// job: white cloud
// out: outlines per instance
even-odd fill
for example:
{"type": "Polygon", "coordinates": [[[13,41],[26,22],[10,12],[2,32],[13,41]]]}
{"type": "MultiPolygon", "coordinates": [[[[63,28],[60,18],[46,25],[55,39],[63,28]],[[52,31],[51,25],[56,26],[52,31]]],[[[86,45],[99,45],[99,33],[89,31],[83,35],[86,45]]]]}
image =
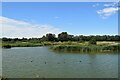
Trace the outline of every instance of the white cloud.
{"type": "Polygon", "coordinates": [[[29,22],[21,21],[13,19],[12,19],[5,17],[0,16],[0,26],[2,23],[2,30],[0,30],[0,33],[2,33],[2,36],[0,37],[9,37],[13,38],[16,37],[20,38],[25,37],[29,38],[32,37],[41,37],[47,33],[52,33],[57,34],[61,31],[59,29],[54,27],[50,25],[45,24],[43,25],[37,24],[33,24],[29,22]]]}
{"type": "Polygon", "coordinates": [[[103,4],[103,7],[105,7],[96,11],[98,15],[99,14],[103,19],[105,19],[111,16],[117,12],[119,9],[120,11],[120,8],[118,6],[118,2],[111,2],[113,3],[103,4]]]}
{"type": "Polygon", "coordinates": [[[118,2],[112,2],[114,3],[104,4],[105,7],[111,7],[118,6],[118,2]]]}
{"type": "Polygon", "coordinates": [[[103,18],[108,17],[116,13],[119,9],[118,7],[108,7],[110,8],[105,8],[97,11],[98,14],[103,17],[103,18]]]}

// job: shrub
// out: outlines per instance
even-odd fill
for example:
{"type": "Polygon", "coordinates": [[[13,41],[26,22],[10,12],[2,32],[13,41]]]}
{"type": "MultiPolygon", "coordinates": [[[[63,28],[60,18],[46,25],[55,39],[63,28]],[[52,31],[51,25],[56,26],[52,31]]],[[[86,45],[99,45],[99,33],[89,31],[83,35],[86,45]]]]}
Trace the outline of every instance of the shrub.
{"type": "Polygon", "coordinates": [[[11,45],[3,45],[2,48],[11,48],[11,45]]]}
{"type": "Polygon", "coordinates": [[[96,45],[96,40],[95,39],[91,39],[89,42],[89,44],[96,45]]]}

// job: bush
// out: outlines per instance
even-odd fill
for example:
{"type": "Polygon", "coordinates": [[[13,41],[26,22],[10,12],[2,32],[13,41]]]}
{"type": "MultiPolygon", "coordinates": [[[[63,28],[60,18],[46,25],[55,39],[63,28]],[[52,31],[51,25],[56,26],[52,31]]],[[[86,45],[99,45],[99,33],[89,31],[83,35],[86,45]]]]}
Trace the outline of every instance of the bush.
{"type": "Polygon", "coordinates": [[[11,45],[3,45],[2,48],[11,48],[11,45]]]}
{"type": "Polygon", "coordinates": [[[95,39],[91,39],[89,42],[89,44],[96,45],[96,40],[95,39]]]}
{"type": "Polygon", "coordinates": [[[97,45],[84,45],[86,46],[78,45],[55,45],[57,46],[53,46],[50,48],[57,51],[70,52],[116,52],[120,51],[120,45],[105,45],[101,46],[97,45]]]}

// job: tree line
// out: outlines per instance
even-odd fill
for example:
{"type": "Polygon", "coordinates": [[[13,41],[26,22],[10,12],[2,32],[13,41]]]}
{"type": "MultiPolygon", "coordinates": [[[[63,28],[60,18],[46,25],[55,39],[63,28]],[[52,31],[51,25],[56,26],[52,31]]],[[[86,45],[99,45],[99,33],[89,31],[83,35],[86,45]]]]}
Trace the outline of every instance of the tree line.
{"type": "Polygon", "coordinates": [[[0,39],[4,42],[17,42],[15,41],[29,42],[27,41],[35,43],[48,41],[53,42],[57,42],[62,41],[60,42],[69,41],[79,41],[77,42],[90,41],[92,39],[93,41],[93,39],[97,41],[120,41],[120,35],[110,35],[112,36],[108,35],[93,35],[87,36],[81,35],[77,36],[71,35],[66,32],[61,32],[63,33],[58,34],[57,38],[56,35],[51,33],[49,33],[40,38],[21,38],[23,39],[15,38],[8,38],[4,37],[0,39]]]}

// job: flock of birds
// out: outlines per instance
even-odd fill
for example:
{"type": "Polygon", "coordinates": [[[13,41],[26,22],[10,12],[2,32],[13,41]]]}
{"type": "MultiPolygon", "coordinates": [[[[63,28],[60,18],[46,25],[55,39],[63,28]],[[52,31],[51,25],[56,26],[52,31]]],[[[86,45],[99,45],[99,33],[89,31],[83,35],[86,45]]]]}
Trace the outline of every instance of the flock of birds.
{"type": "MultiPolygon", "coordinates": [[[[40,78],[40,77],[37,73],[36,78],[40,78]]],[[[45,64],[49,63],[45,61],[44,64],[45,64]]],[[[67,62],[64,61],[63,63],[65,64],[67,62]]],[[[57,64],[60,64],[60,62],[57,62],[57,64]]],[[[83,62],[81,60],[78,62],[83,62]]],[[[29,61],[32,62],[33,62],[33,60],[29,61]]],[[[44,77],[43,78],[44,80],[44,77]]]]}
{"type": "MultiPolygon", "coordinates": [[[[46,60],[44,63],[45,64],[47,64],[46,60]]],[[[57,64],[60,64],[60,62],[57,62],[57,64]]],[[[67,62],[62,62],[65,64],[67,62]]],[[[29,61],[32,62],[33,62],[33,60],[29,61]]],[[[81,62],[83,61],[78,61],[81,62]]]]}

